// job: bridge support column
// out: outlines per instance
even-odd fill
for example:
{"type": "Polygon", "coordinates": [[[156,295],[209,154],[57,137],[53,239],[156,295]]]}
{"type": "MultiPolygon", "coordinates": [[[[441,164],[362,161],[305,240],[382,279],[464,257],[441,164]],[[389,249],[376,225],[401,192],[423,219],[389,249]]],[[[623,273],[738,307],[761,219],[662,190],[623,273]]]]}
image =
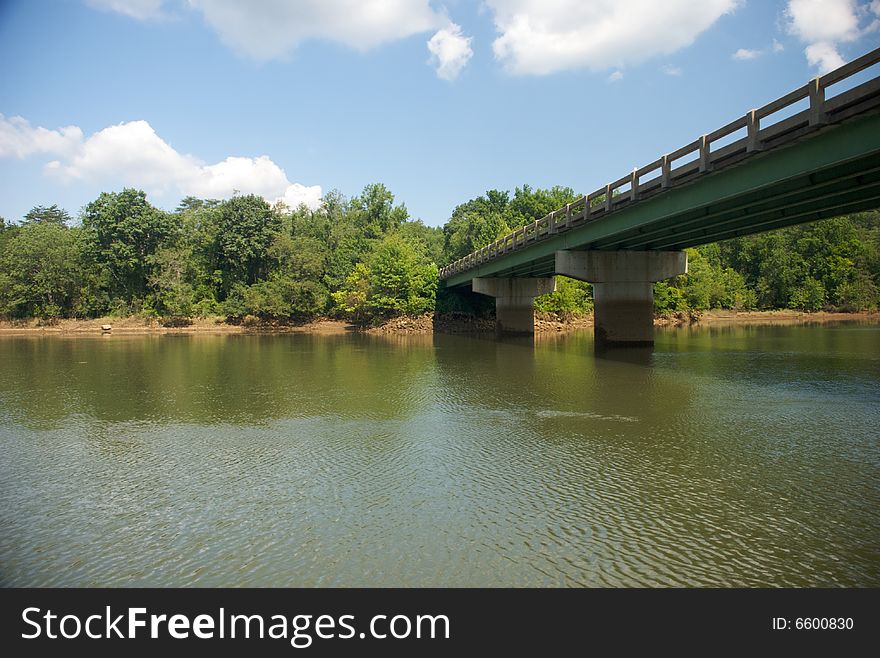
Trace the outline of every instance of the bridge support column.
{"type": "Polygon", "coordinates": [[[472,291],[496,298],[496,329],[498,333],[534,334],[534,297],[552,292],[556,289],[555,277],[544,277],[542,278],[476,278],[472,280],[472,291]]]}
{"type": "Polygon", "coordinates": [[[556,251],[556,273],[592,283],[594,295],[594,335],[597,344],[630,346],[653,345],[653,282],[673,277],[687,272],[687,257],[685,252],[635,251],[556,251]]]}

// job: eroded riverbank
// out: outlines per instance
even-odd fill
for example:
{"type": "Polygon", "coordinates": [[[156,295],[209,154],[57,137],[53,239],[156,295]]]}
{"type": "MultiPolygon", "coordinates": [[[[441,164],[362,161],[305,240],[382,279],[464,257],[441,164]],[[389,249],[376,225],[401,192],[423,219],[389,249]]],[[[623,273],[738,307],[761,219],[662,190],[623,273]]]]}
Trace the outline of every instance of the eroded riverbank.
{"type": "MultiPolygon", "coordinates": [[[[437,316],[426,314],[414,317],[406,316],[395,318],[377,327],[364,328],[340,320],[324,318],[302,324],[265,322],[229,323],[222,317],[196,318],[188,324],[165,324],[154,318],[129,317],[124,318],[68,319],[50,322],[36,320],[0,321],[0,335],[92,335],[104,333],[103,326],[110,325],[112,334],[202,334],[303,333],[325,335],[361,332],[372,334],[413,334],[490,332],[494,330],[494,318],[481,318],[457,314],[437,316]]],[[[682,313],[654,318],[655,326],[732,325],[765,324],[819,324],[854,321],[880,323],[880,312],[838,313],[834,312],[764,311],[738,312],[723,310],[714,310],[697,315],[682,313]]],[[[560,333],[592,329],[593,316],[560,317],[550,314],[537,314],[535,322],[536,333],[560,333]]]]}

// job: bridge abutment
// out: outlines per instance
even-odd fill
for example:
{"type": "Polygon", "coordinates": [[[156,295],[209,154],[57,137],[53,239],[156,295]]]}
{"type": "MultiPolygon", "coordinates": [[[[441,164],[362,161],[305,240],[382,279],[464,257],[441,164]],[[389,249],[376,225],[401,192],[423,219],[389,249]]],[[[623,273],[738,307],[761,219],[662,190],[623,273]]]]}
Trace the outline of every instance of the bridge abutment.
{"type": "Polygon", "coordinates": [[[472,280],[472,291],[492,297],[496,299],[496,329],[498,333],[517,334],[534,334],[534,297],[556,291],[555,277],[542,277],[540,278],[476,278],[472,280]]]}
{"type": "Polygon", "coordinates": [[[670,278],[687,272],[687,255],[682,251],[556,251],[555,269],[557,274],[592,283],[594,295],[594,331],[596,343],[602,345],[640,346],[653,344],[653,282],[670,278]]]}

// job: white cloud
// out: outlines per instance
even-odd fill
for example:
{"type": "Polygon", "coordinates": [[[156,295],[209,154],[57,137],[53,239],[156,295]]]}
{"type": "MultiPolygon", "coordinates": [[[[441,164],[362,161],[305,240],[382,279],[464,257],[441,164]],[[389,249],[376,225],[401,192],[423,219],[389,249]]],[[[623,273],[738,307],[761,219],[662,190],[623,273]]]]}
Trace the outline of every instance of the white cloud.
{"type": "MultiPolygon", "coordinates": [[[[259,60],[267,60],[284,57],[303,42],[312,39],[322,39],[338,42],[362,51],[384,43],[432,30],[438,30],[427,44],[439,77],[448,80],[454,80],[473,55],[470,45],[472,39],[461,34],[461,27],[450,21],[444,12],[435,11],[428,0],[248,0],[187,0],[188,7],[202,13],[207,24],[217,32],[223,42],[238,53],[259,60]]],[[[87,4],[96,8],[119,12],[133,18],[143,20],[163,17],[164,0],[85,0],[87,4]]]]}
{"type": "Polygon", "coordinates": [[[758,59],[769,53],[776,54],[784,51],[784,46],[774,38],[770,46],[764,49],[754,49],[740,48],[730,56],[732,59],[740,61],[746,61],[758,59]]]}
{"type": "Polygon", "coordinates": [[[837,50],[834,44],[826,42],[819,42],[809,45],[805,50],[805,55],[810,66],[816,67],[819,73],[823,74],[835,69],[845,64],[846,62],[837,50]]]}
{"type": "Polygon", "coordinates": [[[861,22],[865,17],[870,18],[870,13],[880,17],[880,2],[873,0],[869,3],[859,3],[854,0],[789,0],[786,10],[789,31],[807,45],[804,51],[809,64],[818,68],[819,72],[823,73],[843,65],[845,61],[839,51],[839,45],[856,41],[866,34],[880,28],[880,21],[875,19],[869,25],[862,27],[861,22]]]}
{"type": "Polygon", "coordinates": [[[438,31],[426,44],[431,56],[429,63],[436,67],[437,76],[442,79],[451,81],[456,79],[473,54],[470,44],[472,39],[462,35],[460,25],[450,24],[449,26],[438,31]]]}
{"type": "Polygon", "coordinates": [[[206,22],[217,32],[224,43],[240,53],[256,59],[265,60],[282,57],[304,41],[311,39],[324,39],[339,42],[359,50],[365,50],[382,43],[443,27],[449,21],[444,15],[432,9],[428,0],[252,0],[245,2],[238,0],[189,0],[189,5],[202,13],[206,22]]]}
{"type": "Polygon", "coordinates": [[[859,37],[858,18],[856,12],[856,4],[854,0],[789,0],[786,13],[790,21],[790,31],[806,43],[826,42],[852,41],[859,37]]]}
{"type": "Polygon", "coordinates": [[[874,17],[870,24],[863,30],[863,35],[871,33],[880,30],[880,0],[873,0],[869,6],[870,11],[874,14],[874,17]]]}
{"type": "Polygon", "coordinates": [[[45,173],[62,182],[86,182],[109,186],[135,186],[161,197],[190,195],[209,198],[226,198],[237,192],[257,194],[272,202],[280,200],[294,207],[302,202],[313,208],[320,204],[321,187],[291,183],[282,169],[267,156],[251,157],[229,157],[215,164],[207,164],[191,155],[181,154],[158,136],[147,121],[133,121],[108,127],[85,139],[79,127],[71,126],[56,131],[33,127],[21,117],[6,118],[0,115],[0,156],[24,157],[36,153],[52,154],[59,158],[46,164],[45,173]]]}
{"type": "Polygon", "coordinates": [[[298,183],[289,184],[280,200],[293,210],[297,208],[302,204],[312,209],[318,208],[321,204],[322,190],[320,186],[305,186],[298,183]]]}
{"type": "Polygon", "coordinates": [[[608,78],[608,82],[616,82],[621,80],[624,76],[623,71],[617,70],[610,74],[608,78]]]}
{"type": "Polygon", "coordinates": [[[679,77],[683,75],[683,69],[669,64],[668,64],[661,67],[661,71],[665,74],[669,76],[675,77],[679,77]]]}
{"type": "Polygon", "coordinates": [[[566,69],[587,68],[593,70],[603,70],[637,63],[658,55],[667,55],[689,45],[724,14],[731,12],[740,4],[740,0],[663,0],[594,0],[590,2],[579,0],[485,0],[494,13],[495,26],[500,35],[493,43],[494,56],[512,73],[542,75],[566,69]]]}
{"type": "Polygon", "coordinates": [[[81,129],[75,126],[69,126],[54,130],[50,130],[40,127],[35,128],[25,119],[19,116],[7,117],[0,113],[0,157],[12,157],[23,158],[36,153],[68,154],[75,150],[81,141],[83,135],[81,129]]]}
{"type": "Polygon", "coordinates": [[[97,9],[114,11],[139,20],[156,19],[163,17],[162,6],[165,0],[86,0],[87,4],[97,9]]]}
{"type": "Polygon", "coordinates": [[[755,59],[759,57],[763,54],[763,51],[759,50],[740,48],[732,55],[733,59],[742,61],[755,59]]]}

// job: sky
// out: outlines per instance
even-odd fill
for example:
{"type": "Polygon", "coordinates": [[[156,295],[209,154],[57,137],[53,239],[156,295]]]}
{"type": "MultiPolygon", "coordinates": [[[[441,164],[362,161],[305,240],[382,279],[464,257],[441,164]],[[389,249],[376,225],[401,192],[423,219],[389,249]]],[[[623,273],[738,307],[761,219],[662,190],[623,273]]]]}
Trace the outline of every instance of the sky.
{"type": "Polygon", "coordinates": [[[836,67],[880,46],[880,0],[273,0],[0,0],[0,216],[17,221],[32,207],[58,204],[74,216],[102,192],[139,187],[156,206],[172,210],[185,195],[216,199],[254,192],[273,202],[317,207],[323,194],[335,189],[350,197],[375,181],[385,184],[412,215],[430,225],[445,224],[456,205],[496,188],[569,186],[579,193],[590,192],[836,67]]]}

